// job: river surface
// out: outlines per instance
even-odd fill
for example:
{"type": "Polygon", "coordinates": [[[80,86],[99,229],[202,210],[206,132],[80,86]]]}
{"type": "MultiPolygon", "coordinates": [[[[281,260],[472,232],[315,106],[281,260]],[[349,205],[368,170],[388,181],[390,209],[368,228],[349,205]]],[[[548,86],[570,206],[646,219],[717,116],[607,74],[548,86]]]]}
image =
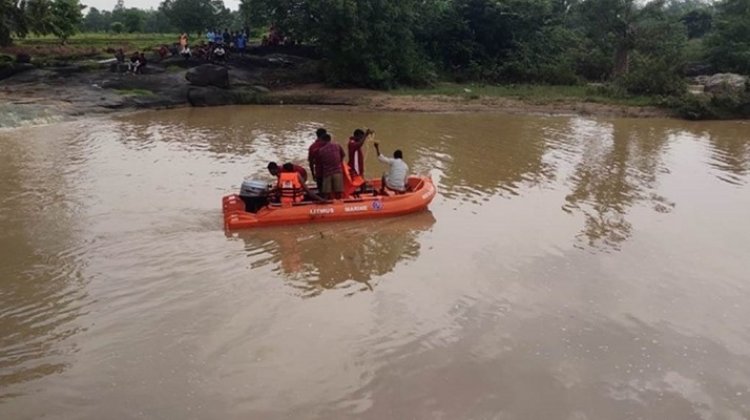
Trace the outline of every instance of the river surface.
{"type": "MultiPolygon", "coordinates": [[[[159,111],[0,131],[0,419],[278,419],[750,419],[750,124],[741,122],[692,123],[675,120],[449,114],[382,113],[300,108],[233,107],[159,111]],[[325,126],[342,142],[355,127],[372,126],[385,152],[401,147],[413,172],[431,174],[440,190],[428,212],[399,218],[234,232],[224,232],[220,197],[237,190],[244,176],[268,179],[264,167],[269,160],[304,162],[315,128],[325,126]]],[[[383,169],[369,147],[365,165],[369,176],[379,176],[383,169]]]]}

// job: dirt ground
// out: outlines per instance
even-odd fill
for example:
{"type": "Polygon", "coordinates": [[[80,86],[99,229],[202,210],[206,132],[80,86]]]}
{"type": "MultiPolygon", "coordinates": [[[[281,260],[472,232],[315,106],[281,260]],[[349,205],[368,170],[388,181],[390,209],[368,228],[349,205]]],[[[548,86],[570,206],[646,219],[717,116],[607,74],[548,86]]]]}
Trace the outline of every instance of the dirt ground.
{"type": "Polygon", "coordinates": [[[653,107],[641,107],[573,101],[557,101],[550,103],[535,103],[509,98],[483,96],[476,99],[468,99],[454,96],[436,95],[403,95],[363,89],[342,89],[328,88],[318,83],[273,91],[270,95],[276,101],[286,103],[317,104],[333,106],[343,106],[366,110],[381,111],[416,112],[497,112],[518,114],[565,115],[594,115],[616,117],[633,117],[642,118],[671,116],[667,110],[653,107]]]}

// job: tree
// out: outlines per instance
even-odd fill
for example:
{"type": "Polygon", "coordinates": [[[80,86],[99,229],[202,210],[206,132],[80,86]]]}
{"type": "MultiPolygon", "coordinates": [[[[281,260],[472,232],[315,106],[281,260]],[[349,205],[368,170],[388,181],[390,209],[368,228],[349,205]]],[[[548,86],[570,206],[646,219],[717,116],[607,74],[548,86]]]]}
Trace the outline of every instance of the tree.
{"type": "Polygon", "coordinates": [[[52,33],[58,37],[64,44],[69,37],[77,32],[83,20],[82,10],[85,7],[80,4],[78,0],[55,0],[52,4],[52,33]]]}
{"type": "Polygon", "coordinates": [[[750,74],[750,0],[724,0],[716,5],[717,11],[714,20],[714,26],[712,32],[707,40],[707,44],[711,61],[720,71],[729,71],[750,74]]]}
{"type": "Polygon", "coordinates": [[[143,24],[143,30],[148,33],[172,33],[177,31],[162,10],[147,10],[143,24]]]}
{"type": "Polygon", "coordinates": [[[680,20],[686,26],[687,34],[689,39],[700,38],[707,34],[711,29],[713,18],[713,14],[707,9],[694,9],[684,14],[680,20]]]}
{"type": "Polygon", "coordinates": [[[392,88],[402,84],[409,85],[422,85],[431,82],[434,76],[431,64],[416,40],[412,30],[418,23],[422,0],[343,0],[317,3],[309,2],[301,6],[305,10],[294,12],[296,26],[308,19],[306,27],[292,26],[293,34],[301,39],[316,37],[323,52],[325,72],[330,82],[351,84],[376,88],[392,88]]]}
{"type": "Polygon", "coordinates": [[[84,30],[91,32],[98,32],[106,30],[109,27],[106,24],[104,16],[97,8],[91,7],[86,15],[84,19],[83,26],[84,30]]]}
{"type": "Polygon", "coordinates": [[[135,8],[130,8],[125,10],[121,14],[122,21],[125,30],[129,33],[141,32],[143,29],[143,24],[145,20],[146,16],[146,12],[142,10],[135,8]]]}
{"type": "Polygon", "coordinates": [[[634,38],[631,65],[627,74],[621,75],[619,83],[631,93],[642,94],[675,95],[683,94],[685,88],[685,83],[680,73],[685,61],[685,48],[687,39],[685,26],[678,20],[665,14],[662,9],[642,12],[634,38]]]}
{"type": "Polygon", "coordinates": [[[28,21],[29,30],[34,33],[40,35],[46,35],[52,33],[54,29],[54,23],[53,4],[51,0],[28,0],[26,13],[28,21]]]}
{"type": "Polygon", "coordinates": [[[218,17],[226,10],[222,0],[165,0],[160,4],[160,9],[173,25],[180,31],[191,32],[198,32],[207,28],[215,26],[218,22],[218,17]]]}
{"type": "Polygon", "coordinates": [[[16,0],[0,0],[0,46],[5,46],[12,43],[12,35],[16,35],[22,37],[26,35],[27,31],[25,15],[25,2],[16,0]]]}
{"type": "Polygon", "coordinates": [[[115,21],[117,22],[112,22],[110,26],[110,30],[116,34],[118,34],[122,33],[124,29],[124,25],[120,22],[115,21]]]}
{"type": "Polygon", "coordinates": [[[271,9],[268,0],[240,0],[239,9],[239,13],[242,17],[243,22],[247,25],[253,28],[270,26],[271,18],[271,9]]]}

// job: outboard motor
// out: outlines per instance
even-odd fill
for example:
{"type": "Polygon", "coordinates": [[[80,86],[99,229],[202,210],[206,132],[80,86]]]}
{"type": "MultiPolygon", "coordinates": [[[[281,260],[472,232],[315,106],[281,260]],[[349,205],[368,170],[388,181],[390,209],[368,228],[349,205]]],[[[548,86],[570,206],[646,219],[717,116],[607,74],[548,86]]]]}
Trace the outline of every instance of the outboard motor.
{"type": "Polygon", "coordinates": [[[261,208],[267,205],[269,201],[268,194],[269,196],[269,185],[263,181],[247,179],[243,181],[239,195],[245,204],[245,211],[252,213],[256,213],[261,208]]]}

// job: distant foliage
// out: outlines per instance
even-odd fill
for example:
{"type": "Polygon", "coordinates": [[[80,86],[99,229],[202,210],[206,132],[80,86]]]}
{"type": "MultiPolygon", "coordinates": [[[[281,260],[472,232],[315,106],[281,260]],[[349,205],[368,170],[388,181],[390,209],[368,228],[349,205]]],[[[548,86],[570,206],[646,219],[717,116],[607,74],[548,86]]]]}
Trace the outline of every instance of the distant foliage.
{"type": "Polygon", "coordinates": [[[710,59],[716,68],[723,71],[736,72],[750,75],[750,0],[725,0],[716,5],[717,11],[714,19],[713,30],[707,41],[710,59]]]}
{"type": "Polygon", "coordinates": [[[9,45],[12,41],[12,36],[15,35],[21,37],[25,36],[27,32],[25,9],[26,5],[25,2],[16,0],[0,0],[0,46],[4,46],[9,45]]]}
{"type": "Polygon", "coordinates": [[[64,43],[69,37],[77,32],[82,23],[83,19],[82,11],[85,7],[80,4],[78,0],[54,0],[52,8],[52,33],[59,38],[64,43]]]}
{"type": "Polygon", "coordinates": [[[111,31],[116,34],[119,34],[123,32],[124,30],[124,25],[120,22],[112,22],[110,26],[111,31]]]}
{"type": "Polygon", "coordinates": [[[197,33],[210,28],[218,27],[228,19],[231,14],[224,4],[222,0],[164,0],[158,9],[168,18],[171,23],[177,30],[192,33],[197,33]]]}
{"type": "Polygon", "coordinates": [[[375,1],[344,0],[320,3],[319,28],[315,32],[324,57],[325,74],[330,82],[336,84],[351,84],[368,87],[389,89],[401,85],[426,85],[433,81],[434,77],[431,64],[415,40],[412,28],[416,26],[421,2],[416,0],[381,0],[375,1]]]}
{"type": "Polygon", "coordinates": [[[137,32],[174,32],[203,33],[207,30],[248,29],[255,35],[267,35],[271,29],[282,44],[306,44],[315,46],[322,56],[322,70],[329,83],[387,89],[399,86],[428,84],[440,78],[462,81],[564,85],[604,81],[613,89],[629,94],[668,95],[680,97],[685,88],[682,73],[684,68],[713,68],[750,74],[750,0],[494,0],[240,0],[239,11],[229,11],[221,0],[164,0],[157,11],[128,8],[119,0],[111,12],[91,8],[81,21],[79,0],[0,0],[0,43],[8,43],[13,36],[22,37],[27,32],[58,35],[63,40],[80,27],[88,31],[137,32]]]}

